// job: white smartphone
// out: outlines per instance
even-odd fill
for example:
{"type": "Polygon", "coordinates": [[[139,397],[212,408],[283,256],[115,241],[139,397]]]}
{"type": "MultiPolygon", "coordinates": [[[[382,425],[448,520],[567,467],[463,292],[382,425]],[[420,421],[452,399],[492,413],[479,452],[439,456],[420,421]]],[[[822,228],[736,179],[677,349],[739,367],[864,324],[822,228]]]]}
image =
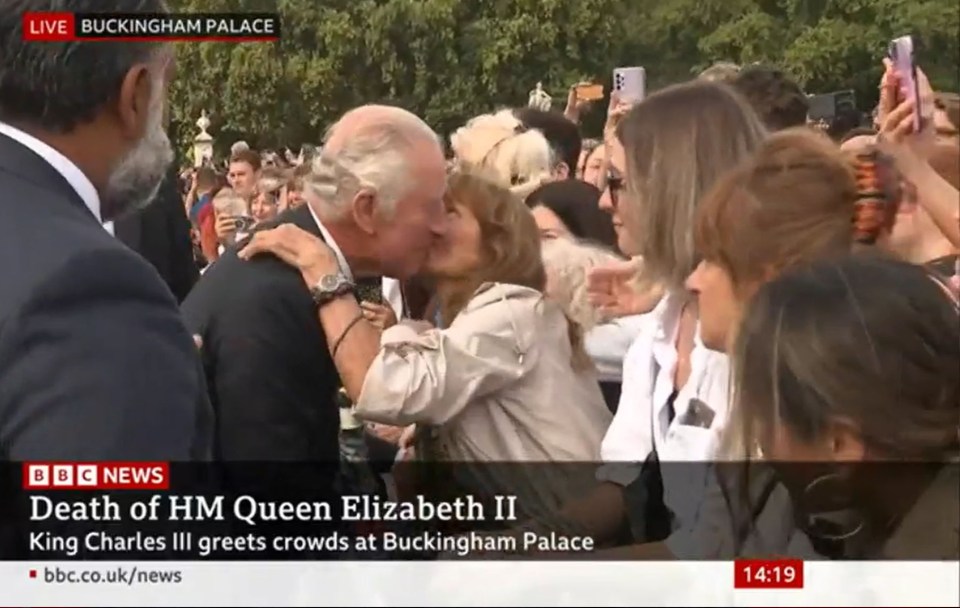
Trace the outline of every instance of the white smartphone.
{"type": "Polygon", "coordinates": [[[914,101],[914,130],[919,133],[921,129],[921,112],[915,62],[914,58],[915,48],[912,36],[907,35],[895,39],[890,42],[888,49],[888,55],[900,79],[901,87],[901,94],[905,95],[905,99],[914,101]]]}
{"type": "Polygon", "coordinates": [[[613,91],[616,92],[620,100],[627,103],[634,104],[643,100],[645,96],[646,81],[645,70],[643,67],[620,67],[613,70],[613,91]]]}

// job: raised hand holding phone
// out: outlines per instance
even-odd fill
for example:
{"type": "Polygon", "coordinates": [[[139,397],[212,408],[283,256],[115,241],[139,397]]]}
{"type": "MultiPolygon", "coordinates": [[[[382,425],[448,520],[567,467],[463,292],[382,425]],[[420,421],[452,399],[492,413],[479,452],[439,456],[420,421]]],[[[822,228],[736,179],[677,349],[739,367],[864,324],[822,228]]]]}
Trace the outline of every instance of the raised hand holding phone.
{"type": "Polygon", "coordinates": [[[921,169],[926,163],[935,143],[935,132],[932,118],[935,95],[927,77],[919,67],[913,66],[911,80],[915,95],[909,98],[905,95],[900,72],[890,58],[884,59],[885,71],[881,82],[877,121],[881,148],[897,160],[898,170],[907,175],[912,175],[921,169]],[[921,116],[917,121],[918,109],[921,116]],[[922,128],[917,129],[918,122],[922,128]]]}
{"type": "Polygon", "coordinates": [[[611,145],[616,136],[616,128],[623,116],[632,108],[634,104],[626,102],[620,99],[618,92],[611,92],[610,102],[608,107],[607,116],[603,131],[603,142],[605,146],[611,145]]]}
{"type": "Polygon", "coordinates": [[[593,102],[603,98],[603,86],[594,84],[589,82],[580,82],[570,87],[566,105],[564,112],[565,117],[574,122],[579,123],[581,112],[593,102]]]}

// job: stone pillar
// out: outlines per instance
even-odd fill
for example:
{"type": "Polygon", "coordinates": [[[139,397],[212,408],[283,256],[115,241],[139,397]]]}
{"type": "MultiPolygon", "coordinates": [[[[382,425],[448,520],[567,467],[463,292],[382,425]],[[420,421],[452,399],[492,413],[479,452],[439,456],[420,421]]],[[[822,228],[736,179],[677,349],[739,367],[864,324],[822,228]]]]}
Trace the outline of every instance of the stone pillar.
{"type": "Polygon", "coordinates": [[[205,161],[212,161],[213,155],[213,138],[207,131],[211,123],[204,109],[195,124],[200,129],[200,133],[195,136],[193,146],[194,166],[199,167],[203,165],[205,161]]]}

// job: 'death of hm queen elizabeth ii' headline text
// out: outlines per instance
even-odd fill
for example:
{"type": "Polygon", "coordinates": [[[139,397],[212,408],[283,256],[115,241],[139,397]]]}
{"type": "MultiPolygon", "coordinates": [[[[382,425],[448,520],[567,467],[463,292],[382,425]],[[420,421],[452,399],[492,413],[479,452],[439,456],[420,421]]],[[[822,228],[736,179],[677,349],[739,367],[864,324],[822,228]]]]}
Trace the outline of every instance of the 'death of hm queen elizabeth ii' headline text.
{"type": "Polygon", "coordinates": [[[482,553],[565,552],[593,551],[593,538],[527,530],[511,534],[491,534],[474,531],[449,533],[432,525],[444,522],[501,522],[503,528],[517,523],[516,496],[498,496],[486,504],[469,495],[442,502],[430,502],[421,496],[409,501],[389,501],[366,495],[343,495],[335,501],[264,501],[245,494],[237,497],[155,494],[142,500],[119,501],[105,494],[83,499],[60,499],[45,495],[30,495],[30,522],[38,524],[62,523],[88,525],[79,533],[64,533],[62,529],[31,529],[28,546],[33,555],[74,558],[106,553],[139,555],[162,554],[186,558],[204,558],[226,554],[245,557],[266,552],[322,553],[334,559],[373,553],[442,553],[462,557],[482,553]],[[336,528],[320,534],[310,533],[309,525],[319,522],[377,524],[367,532],[351,533],[336,528]],[[117,533],[110,527],[96,525],[105,522],[166,522],[171,527],[160,531],[134,529],[117,533]],[[210,533],[199,523],[228,522],[235,524],[228,533],[210,533]],[[406,530],[390,524],[426,524],[406,530]],[[277,524],[293,526],[278,533],[277,524]],[[302,523],[307,534],[294,527],[302,523]]]}

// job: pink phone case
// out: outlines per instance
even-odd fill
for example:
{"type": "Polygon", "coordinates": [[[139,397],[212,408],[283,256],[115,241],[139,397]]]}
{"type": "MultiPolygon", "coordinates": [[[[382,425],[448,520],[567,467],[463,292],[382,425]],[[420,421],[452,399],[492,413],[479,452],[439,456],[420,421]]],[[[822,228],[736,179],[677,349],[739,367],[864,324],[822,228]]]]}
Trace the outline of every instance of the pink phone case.
{"type": "Polygon", "coordinates": [[[912,36],[902,36],[891,41],[888,54],[900,79],[901,89],[906,99],[914,101],[914,126],[915,132],[919,132],[921,128],[921,111],[914,59],[914,44],[912,36]]]}

